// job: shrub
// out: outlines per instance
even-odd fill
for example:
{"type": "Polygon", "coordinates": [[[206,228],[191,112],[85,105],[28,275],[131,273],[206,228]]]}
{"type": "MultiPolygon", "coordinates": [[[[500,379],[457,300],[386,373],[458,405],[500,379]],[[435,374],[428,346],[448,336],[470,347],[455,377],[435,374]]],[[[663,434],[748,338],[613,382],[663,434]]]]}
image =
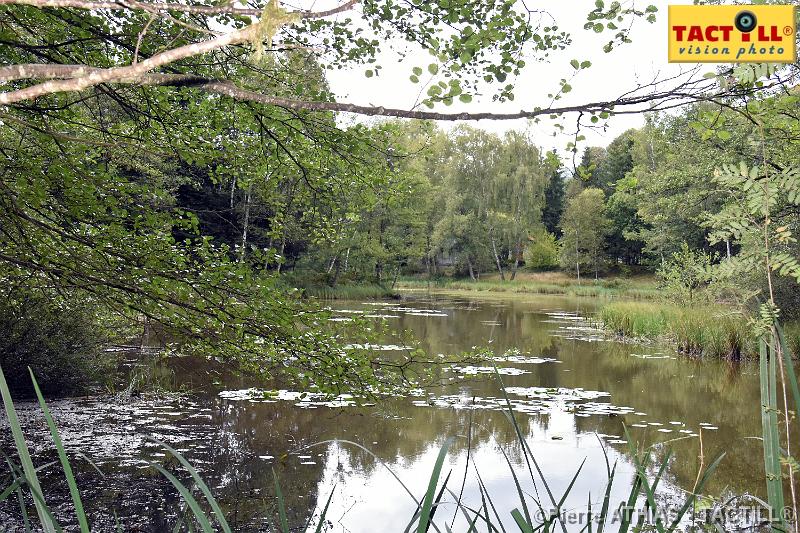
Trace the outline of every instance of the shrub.
{"type": "Polygon", "coordinates": [[[78,302],[76,298],[68,300],[61,296],[19,289],[3,291],[0,301],[0,356],[0,365],[5,371],[10,389],[19,395],[33,396],[33,392],[28,367],[37,375],[41,389],[45,394],[52,395],[72,394],[84,391],[89,385],[108,375],[108,358],[103,356],[101,348],[105,341],[98,325],[97,318],[86,305],[78,302]]]}
{"type": "Polygon", "coordinates": [[[524,258],[526,266],[531,269],[538,270],[545,270],[554,269],[559,266],[559,244],[554,235],[546,231],[542,231],[532,236],[524,251],[524,258]]]}
{"type": "Polygon", "coordinates": [[[657,272],[661,287],[668,298],[682,305],[689,305],[693,304],[699,290],[708,285],[712,278],[711,273],[711,266],[714,260],[712,255],[699,251],[691,250],[684,241],[680,251],[673,253],[657,272]]]}

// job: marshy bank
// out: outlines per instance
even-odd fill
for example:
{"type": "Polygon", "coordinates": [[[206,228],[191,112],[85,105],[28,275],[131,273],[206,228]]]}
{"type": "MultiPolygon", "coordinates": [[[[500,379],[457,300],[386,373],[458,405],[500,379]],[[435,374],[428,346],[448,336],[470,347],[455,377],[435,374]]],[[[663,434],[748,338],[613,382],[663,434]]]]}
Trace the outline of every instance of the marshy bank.
{"type": "Polygon", "coordinates": [[[544,272],[536,273],[520,271],[514,279],[502,280],[495,274],[486,275],[477,280],[441,277],[430,279],[419,277],[405,277],[400,279],[397,284],[398,289],[419,289],[452,290],[474,292],[525,294],[560,295],[575,297],[622,298],[651,300],[657,298],[659,294],[654,278],[646,275],[631,277],[613,277],[595,280],[590,278],[579,281],[573,276],[560,272],[544,272]]]}
{"type": "MultiPolygon", "coordinates": [[[[616,301],[604,304],[598,312],[598,318],[606,329],[622,337],[650,341],[658,341],[671,346],[680,353],[693,357],[702,356],[732,360],[758,357],[758,339],[752,322],[746,314],[733,308],[716,305],[699,305],[691,308],[667,303],[631,302],[616,301]]],[[[800,347],[800,323],[790,322],[785,327],[786,340],[792,353],[797,354],[800,347]]]]}

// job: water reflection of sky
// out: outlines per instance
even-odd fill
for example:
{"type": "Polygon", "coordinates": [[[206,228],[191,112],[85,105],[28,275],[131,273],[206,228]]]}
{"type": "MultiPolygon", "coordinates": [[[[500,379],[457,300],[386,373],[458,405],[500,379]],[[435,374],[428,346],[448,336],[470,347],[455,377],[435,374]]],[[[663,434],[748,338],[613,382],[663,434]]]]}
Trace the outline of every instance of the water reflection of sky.
{"type": "MultiPolygon", "coordinates": [[[[272,469],[280,476],[294,522],[303,523],[311,506],[319,511],[335,485],[328,517],[337,532],[404,531],[416,504],[389,472],[368,454],[349,445],[337,444],[292,454],[298,447],[327,439],[347,439],[366,446],[398,475],[418,499],[423,494],[440,447],[447,437],[455,437],[443,475],[453,470],[448,487],[459,493],[467,459],[467,433],[471,423],[470,469],[464,489],[464,502],[471,507],[481,506],[474,466],[476,465],[502,519],[510,524],[510,511],[521,504],[501,450],[505,451],[526,491],[550,504],[540,480],[534,489],[512,427],[506,418],[497,379],[474,364],[468,373],[454,367],[443,375],[456,378],[452,383],[409,398],[390,398],[373,407],[349,407],[349,401],[325,407],[294,392],[269,396],[241,393],[257,385],[242,377],[222,376],[198,361],[175,361],[176,380],[188,383],[199,393],[185,397],[165,397],[157,401],[132,398],[125,401],[103,397],[53,401],[52,408],[69,451],[86,453],[107,473],[102,479],[80,460],[77,467],[95,516],[114,509],[124,524],[154,531],[173,517],[176,505],[168,483],[148,471],[143,459],[161,462],[174,470],[176,465],[144,437],[148,435],[175,445],[193,462],[212,488],[232,522],[242,532],[262,529],[274,520],[272,469]],[[221,398],[210,382],[222,380],[226,389],[221,398]]],[[[758,384],[751,368],[733,369],[720,362],[687,360],[664,348],[612,342],[590,322],[598,301],[536,296],[487,300],[418,296],[399,303],[335,302],[336,316],[385,315],[393,332],[410,331],[428,353],[452,353],[488,345],[499,355],[499,366],[520,371],[502,375],[522,431],[558,500],[584,458],[586,462],[565,507],[585,509],[590,492],[594,509],[601,502],[607,476],[603,448],[612,464],[618,462],[612,505],[626,497],[633,473],[623,433],[623,421],[637,443],[669,442],[675,453],[665,476],[666,496],[692,488],[699,464],[699,434],[702,430],[706,461],[724,449],[729,453],[707,488],[710,494],[763,492],[759,442],[748,438],[760,435],[758,384]]],[[[20,403],[21,418],[34,435],[41,419],[34,404],[20,403]]],[[[404,338],[390,337],[374,349],[388,354],[403,344],[404,338]]],[[[455,510],[451,504],[439,511],[438,520],[449,524],[455,510]]],[[[50,445],[40,441],[32,447],[44,459],[50,445]]],[[[15,512],[4,504],[0,506],[0,520],[15,512]]],[[[7,451],[10,444],[5,431],[0,442],[7,451]]]]}

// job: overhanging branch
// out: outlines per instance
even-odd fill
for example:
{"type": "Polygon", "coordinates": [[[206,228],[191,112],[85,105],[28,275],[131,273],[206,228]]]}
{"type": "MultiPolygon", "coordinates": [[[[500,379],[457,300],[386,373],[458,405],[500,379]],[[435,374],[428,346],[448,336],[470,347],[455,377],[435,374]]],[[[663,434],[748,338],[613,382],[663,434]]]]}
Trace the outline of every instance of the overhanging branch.
{"type": "MultiPolygon", "coordinates": [[[[134,0],[117,1],[91,0],[0,0],[0,6],[9,4],[56,8],[72,8],[94,10],[128,10],[135,9],[147,11],[152,13],[181,12],[194,14],[215,15],[230,14],[248,16],[261,16],[263,10],[250,8],[239,8],[228,4],[215,6],[161,2],[141,2],[134,0]]],[[[300,11],[296,12],[300,18],[309,19],[324,18],[350,10],[357,4],[359,0],[350,0],[332,9],[323,11],[300,11]]]]}
{"type": "Polygon", "coordinates": [[[352,113],[361,115],[444,121],[506,120],[525,119],[575,112],[599,113],[608,112],[623,114],[673,107],[679,102],[684,102],[726,97],[723,93],[709,93],[714,86],[711,80],[687,81],[671,89],[637,94],[627,93],[617,99],[596,101],[568,106],[540,108],[504,113],[480,112],[460,112],[454,113],[418,110],[409,110],[379,106],[367,106],[343,102],[315,101],[298,100],[265,94],[241,87],[231,81],[210,79],[188,74],[146,73],[116,77],[107,75],[107,71],[128,72],[142,64],[112,69],[103,69],[81,65],[39,64],[0,66],[0,83],[23,79],[42,79],[65,78],[69,79],[42,83],[29,88],[0,94],[0,102],[6,101],[4,97],[14,102],[31,99],[17,96],[24,91],[47,86],[53,83],[61,83],[62,90],[75,90],[67,88],[84,78],[95,80],[109,79],[116,84],[151,86],[187,87],[230,97],[237,100],[276,106],[299,111],[326,111],[352,113]]]}

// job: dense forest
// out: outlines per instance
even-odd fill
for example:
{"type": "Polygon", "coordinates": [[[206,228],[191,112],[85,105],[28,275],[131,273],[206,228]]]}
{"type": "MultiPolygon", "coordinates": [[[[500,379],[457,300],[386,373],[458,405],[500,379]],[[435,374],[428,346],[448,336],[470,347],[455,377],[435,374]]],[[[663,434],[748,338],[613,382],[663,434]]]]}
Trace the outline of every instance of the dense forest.
{"type": "MultiPolygon", "coordinates": [[[[222,184],[194,183],[183,187],[179,195],[182,207],[195,212],[206,231],[244,257],[262,253],[274,258],[270,268],[301,285],[371,282],[394,287],[399,275],[467,277],[475,281],[488,273],[513,281],[520,267],[536,271],[562,269],[579,279],[657,271],[666,283],[673,270],[696,270],[697,285],[710,288],[705,297],[743,303],[762,287],[764,274],[740,264],[753,253],[745,228],[730,228],[730,217],[745,201],[743,185],[722,178],[721,169],[731,167],[751,169],[766,164],[776,176],[793,175],[797,166],[797,96],[776,96],[759,102],[762,123],[734,108],[722,111],[703,103],[676,112],[648,115],[645,127],[626,131],[605,147],[586,147],[571,160],[561,151],[536,146],[523,132],[513,131],[501,136],[466,125],[445,131],[430,123],[387,122],[372,127],[372,136],[385,144],[370,170],[379,180],[330,193],[328,205],[304,182],[276,187],[292,187],[279,206],[270,191],[248,186],[238,189],[232,178],[222,184]],[[309,219],[309,212],[327,212],[337,231],[320,234],[319,219],[309,219]]],[[[791,230],[797,222],[797,206],[784,200],[776,204],[772,224],[791,230]]],[[[791,314],[797,308],[793,282],[778,281],[776,289],[784,311],[791,314]]],[[[796,246],[791,238],[780,241],[780,251],[796,257],[796,246]]],[[[786,272],[797,272],[790,263],[786,272]]]]}

